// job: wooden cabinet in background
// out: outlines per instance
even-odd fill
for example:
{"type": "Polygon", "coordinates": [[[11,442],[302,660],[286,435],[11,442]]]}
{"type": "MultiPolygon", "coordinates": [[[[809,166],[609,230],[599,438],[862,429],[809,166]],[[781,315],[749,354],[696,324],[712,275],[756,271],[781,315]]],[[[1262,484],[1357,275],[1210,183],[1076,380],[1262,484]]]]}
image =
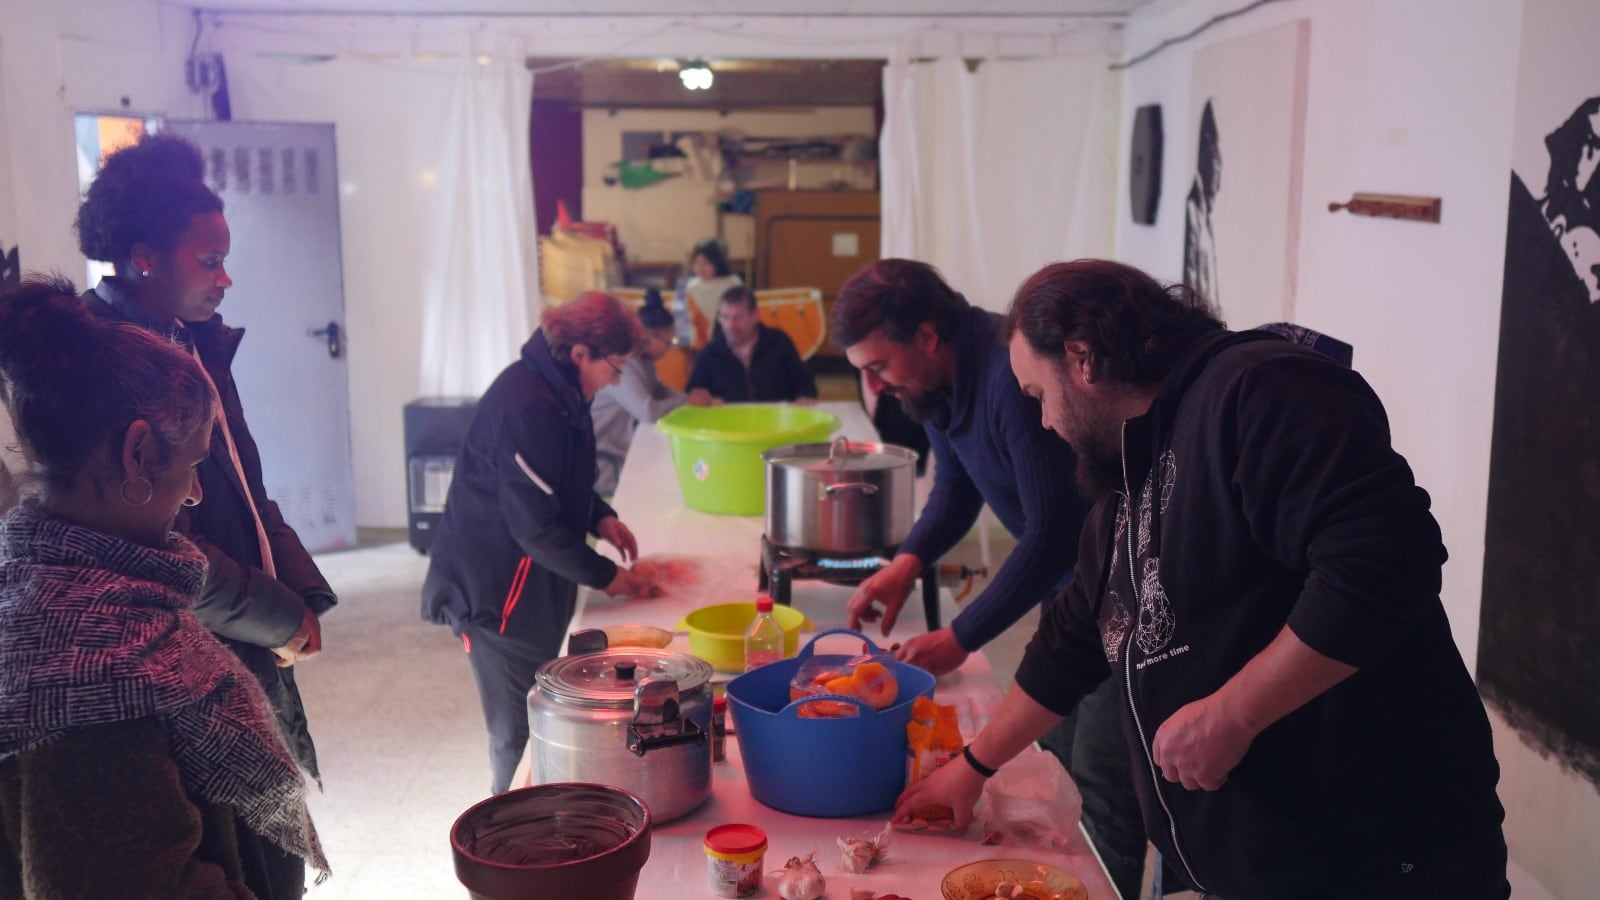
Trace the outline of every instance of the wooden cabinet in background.
{"type": "MultiPolygon", "coordinates": [[[[756,288],[812,286],[822,290],[826,310],[831,315],[832,301],[844,281],[865,265],[878,259],[880,243],[880,197],[875,191],[803,191],[758,190],[754,209],[755,231],[756,288]]],[[[840,356],[841,351],[829,340],[818,354],[840,356]]]]}

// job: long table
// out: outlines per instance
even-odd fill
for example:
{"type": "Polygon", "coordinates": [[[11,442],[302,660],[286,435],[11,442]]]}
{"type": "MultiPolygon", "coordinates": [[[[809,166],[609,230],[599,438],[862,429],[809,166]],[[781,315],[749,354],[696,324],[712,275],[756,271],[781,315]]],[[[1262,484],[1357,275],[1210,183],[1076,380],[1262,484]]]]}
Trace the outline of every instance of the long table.
{"type": "MultiPolygon", "coordinates": [[[[807,818],[773,810],[753,798],[745,781],[736,735],[729,735],[727,761],[714,765],[712,800],[688,817],[653,829],[651,854],[638,885],[638,900],[675,900],[688,896],[710,896],[702,840],[708,827],[731,822],[754,823],[768,832],[767,870],[781,868],[785,859],[814,851],[828,884],[827,897],[842,900],[858,887],[925,900],[939,900],[943,876],[956,866],[979,859],[1022,857],[1066,868],[1083,880],[1091,900],[1118,897],[1079,827],[1072,830],[1073,843],[1062,853],[1012,846],[979,844],[980,828],[975,824],[964,837],[932,832],[896,832],[888,858],[862,875],[842,873],[835,841],[840,836],[872,837],[884,827],[889,813],[841,819],[807,818]]],[[[645,624],[675,630],[681,618],[697,607],[720,602],[749,601],[755,597],[763,522],[761,517],[715,516],[686,508],[676,479],[666,436],[653,426],[641,426],[635,435],[612,506],[634,533],[642,555],[693,557],[702,575],[693,587],[646,600],[616,601],[597,591],[582,591],[572,630],[622,624],[645,624]]],[[[963,736],[972,737],[1001,699],[1000,686],[984,654],[974,652],[960,669],[937,680],[935,700],[957,708],[963,736]]],[[[845,607],[853,588],[799,580],[793,584],[792,605],[810,618],[819,630],[846,624],[845,607]]],[[[820,406],[841,419],[841,433],[853,440],[877,440],[870,421],[855,403],[825,403],[820,406]]],[[[890,636],[868,635],[880,643],[903,641],[926,628],[913,595],[890,636]]],[[[948,623],[957,612],[948,591],[941,591],[941,621],[948,623]]],[[[688,639],[679,633],[670,648],[688,654],[688,639]]],[[[514,784],[528,784],[527,758],[514,784]]],[[[769,886],[763,896],[776,896],[769,886]]]]}

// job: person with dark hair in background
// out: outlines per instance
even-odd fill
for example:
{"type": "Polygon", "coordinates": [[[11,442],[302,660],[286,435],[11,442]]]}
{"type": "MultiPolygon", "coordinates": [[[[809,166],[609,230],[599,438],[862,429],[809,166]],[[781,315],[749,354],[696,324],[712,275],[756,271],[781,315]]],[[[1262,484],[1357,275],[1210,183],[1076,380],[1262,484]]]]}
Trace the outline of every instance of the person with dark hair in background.
{"type": "MultiPolygon", "coordinates": [[[[934,563],[969,532],[986,502],[1018,543],[985,589],[946,627],[903,643],[899,658],[940,675],[950,671],[1059,590],[1071,579],[1075,542],[1087,508],[1072,485],[1073,449],[1039,430],[1039,404],[1017,389],[1000,337],[1001,317],[972,306],[927,263],[889,258],[868,265],[843,285],[834,304],[832,334],[871,391],[896,399],[928,435],[935,461],[934,484],[926,506],[888,567],[861,583],[848,605],[851,628],[881,618],[885,636],[894,625],[920,570],[934,563]]],[[[1072,721],[1062,725],[1049,748],[1073,777],[1084,800],[1084,823],[1121,891],[1137,893],[1146,842],[1123,753],[1106,754],[1106,735],[1117,736],[1115,701],[1108,688],[1087,699],[1072,721]]]]}
{"type": "MultiPolygon", "coordinates": [[[[216,412],[209,453],[198,471],[208,502],[181,512],[176,527],[205,553],[208,565],[205,587],[195,613],[253,672],[274,707],[285,738],[300,765],[320,781],[316,754],[291,666],[321,652],[320,616],[336,604],[335,594],[264,488],[258,449],[246,423],[231,367],[244,331],[226,326],[216,311],[232,283],[224,266],[232,243],[221,200],[204,182],[200,150],[183,138],[151,135],[108,156],[77,211],[76,226],[80,247],[87,258],[112,263],[115,272],[81,297],[90,312],[104,321],[131,323],[174,341],[197,360],[214,393],[216,412]]],[[[299,858],[252,834],[246,822],[239,837],[252,885],[270,884],[256,893],[288,896],[304,882],[304,867],[299,858]]]]}
{"type": "Polygon", "coordinates": [[[715,402],[815,402],[818,393],[815,379],[801,358],[791,338],[781,330],[767,327],[760,321],[755,296],[744,287],[732,287],[723,295],[718,315],[720,330],[697,356],[687,383],[689,402],[699,404],[715,402]]]}
{"type": "Polygon", "coordinates": [[[714,238],[705,238],[695,244],[691,252],[688,275],[680,284],[677,298],[683,318],[680,323],[680,334],[689,345],[698,348],[704,346],[711,337],[721,301],[728,290],[743,286],[743,280],[732,271],[721,242],[714,238]]]}
{"type": "Polygon", "coordinates": [[[595,492],[596,454],[590,403],[603,386],[617,383],[642,340],[641,322],[619,299],[593,290],[561,306],[546,307],[540,326],[522,347],[521,356],[497,377],[475,407],[431,548],[421,607],[424,620],[448,626],[461,638],[477,687],[488,727],[493,793],[507,791],[529,736],[526,699],[539,667],[557,655],[574,614],[579,584],[619,597],[645,597],[655,590],[646,578],[597,553],[585,540],[590,533],[616,547],[625,563],[638,558],[635,536],[595,492]]]}
{"type": "Polygon", "coordinates": [[[594,490],[603,497],[614,493],[636,426],[651,423],[687,402],[685,396],[663,384],[657,376],[655,363],[671,348],[674,334],[674,321],[656,288],[646,290],[644,304],[637,314],[645,335],[639,353],[623,364],[620,383],[602,387],[595,395],[590,409],[595,433],[597,474],[594,490]]]}
{"type": "Polygon", "coordinates": [[[38,484],[0,522],[0,810],[0,897],[299,900],[304,885],[260,881],[241,839],[248,833],[325,874],[328,870],[305,803],[305,781],[253,676],[202,624],[192,610],[206,577],[206,556],[173,529],[180,511],[209,499],[199,470],[210,453],[215,400],[206,375],[183,347],[132,325],[99,323],[82,307],[69,281],[29,280],[0,292],[0,392],[32,464],[25,478],[38,484]]]}
{"type": "Polygon", "coordinates": [[[1150,839],[1192,889],[1231,900],[1295,898],[1509,898],[1496,761],[1486,712],[1454,641],[1439,594],[1445,550],[1426,495],[1393,447],[1382,403],[1359,374],[1322,354],[1263,331],[1230,332],[1181,286],[1165,287],[1137,269],[1100,259],[1046,266],[1019,289],[1007,320],[1012,367],[1021,389],[1042,402],[1042,425],[1078,450],[1080,487],[1095,503],[1080,540],[1077,577],[1045,610],[1010,692],[958,761],[910,787],[897,802],[896,821],[929,802],[954,808],[956,828],[965,828],[985,777],[1051,727],[1078,697],[1109,681],[1116,686],[1126,744],[1150,839]]]}

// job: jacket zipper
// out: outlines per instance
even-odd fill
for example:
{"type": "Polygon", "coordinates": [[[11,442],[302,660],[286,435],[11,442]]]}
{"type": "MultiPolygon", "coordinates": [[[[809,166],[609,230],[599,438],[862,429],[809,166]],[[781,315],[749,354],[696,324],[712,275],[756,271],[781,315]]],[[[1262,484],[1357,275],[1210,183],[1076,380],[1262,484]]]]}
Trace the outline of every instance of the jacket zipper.
{"type": "Polygon", "coordinates": [[[1132,493],[1127,471],[1126,426],[1124,421],[1122,428],[1122,447],[1121,456],[1124,484],[1123,502],[1126,510],[1125,531],[1127,569],[1135,605],[1134,614],[1122,652],[1127,699],[1145,757],[1156,796],[1168,818],[1170,838],[1191,884],[1204,894],[1211,894],[1196,876],[1179,839],[1175,819],[1167,802],[1158,769],[1154,763],[1150,737],[1146,733],[1134,696],[1131,665],[1131,653],[1138,620],[1137,611],[1142,605],[1135,565],[1133,536],[1138,524],[1136,520],[1137,511],[1131,501],[1132,493]]]}

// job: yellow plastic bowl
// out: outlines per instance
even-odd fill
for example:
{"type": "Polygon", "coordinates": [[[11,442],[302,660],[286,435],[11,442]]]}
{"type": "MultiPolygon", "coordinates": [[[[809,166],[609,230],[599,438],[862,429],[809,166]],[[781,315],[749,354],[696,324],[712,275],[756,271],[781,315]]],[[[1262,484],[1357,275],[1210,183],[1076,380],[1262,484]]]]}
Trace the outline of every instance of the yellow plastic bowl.
{"type": "MultiPolygon", "coordinates": [[[[690,613],[676,627],[688,632],[691,653],[709,663],[718,671],[739,673],[744,671],[743,635],[756,616],[756,604],[752,602],[737,602],[702,607],[690,613]]],[[[774,604],[773,617],[784,630],[784,658],[792,657],[797,649],[799,631],[811,630],[815,627],[805,615],[788,606],[774,604]]]]}

